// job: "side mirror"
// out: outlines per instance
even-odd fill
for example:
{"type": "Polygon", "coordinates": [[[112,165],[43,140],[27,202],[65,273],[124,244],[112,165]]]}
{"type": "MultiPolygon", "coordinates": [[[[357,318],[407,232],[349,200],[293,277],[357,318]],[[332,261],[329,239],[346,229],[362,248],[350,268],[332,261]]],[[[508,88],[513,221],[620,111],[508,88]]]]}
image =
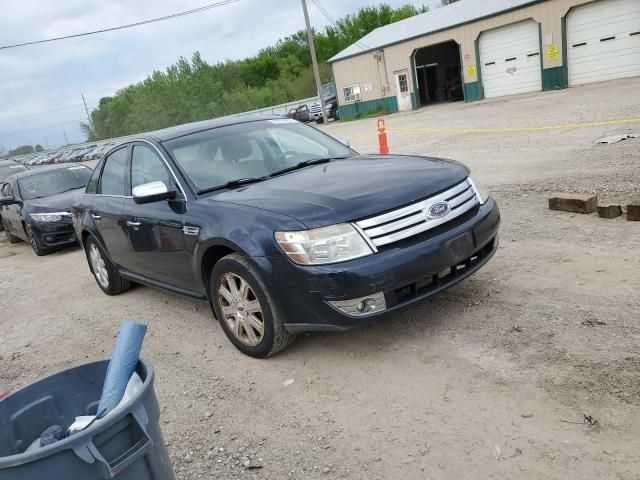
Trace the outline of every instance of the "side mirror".
{"type": "Polygon", "coordinates": [[[161,181],[156,181],[137,186],[133,188],[132,193],[135,204],[145,204],[165,200],[175,199],[176,193],[175,189],[170,191],[166,185],[161,181]]]}
{"type": "Polygon", "coordinates": [[[9,197],[0,197],[0,206],[19,205],[22,203],[11,196],[7,196],[9,197]]]}
{"type": "Polygon", "coordinates": [[[342,139],[338,139],[338,141],[347,147],[350,147],[350,144],[348,140],[343,138],[342,139]]]}

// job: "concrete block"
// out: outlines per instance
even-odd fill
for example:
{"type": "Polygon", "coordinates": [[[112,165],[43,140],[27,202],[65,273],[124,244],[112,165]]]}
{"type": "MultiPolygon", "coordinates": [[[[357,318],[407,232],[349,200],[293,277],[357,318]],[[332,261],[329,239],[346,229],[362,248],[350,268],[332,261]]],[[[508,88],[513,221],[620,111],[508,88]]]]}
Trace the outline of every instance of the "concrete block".
{"type": "Polygon", "coordinates": [[[553,210],[559,210],[578,213],[592,213],[596,211],[597,201],[597,195],[587,194],[561,193],[554,193],[549,196],[549,208],[553,210]]]}
{"type": "Polygon", "coordinates": [[[640,201],[639,201],[634,202],[634,203],[627,205],[627,220],[630,221],[640,221],[640,201]]]}
{"type": "Polygon", "coordinates": [[[597,211],[598,215],[603,218],[609,218],[607,219],[615,218],[622,215],[622,209],[621,205],[615,205],[608,204],[610,205],[597,205],[597,211]]]}

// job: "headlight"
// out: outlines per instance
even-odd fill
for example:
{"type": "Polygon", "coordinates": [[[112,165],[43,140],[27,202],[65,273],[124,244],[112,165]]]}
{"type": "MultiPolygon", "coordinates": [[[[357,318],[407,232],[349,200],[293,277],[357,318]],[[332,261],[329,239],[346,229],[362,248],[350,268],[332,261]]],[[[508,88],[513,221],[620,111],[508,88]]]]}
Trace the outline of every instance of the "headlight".
{"type": "Polygon", "coordinates": [[[325,104],[325,108],[326,110],[330,110],[332,109],[334,105],[333,103],[328,103],[330,104],[325,104]]]}
{"type": "Polygon", "coordinates": [[[50,213],[33,213],[29,214],[32,219],[39,222],[56,222],[61,221],[63,217],[69,217],[71,213],[65,212],[52,212],[50,213]]]}
{"type": "Polygon", "coordinates": [[[351,224],[339,224],[337,225],[304,231],[288,232],[275,232],[275,239],[287,255],[296,263],[303,265],[319,265],[345,261],[373,254],[372,250],[363,238],[351,224]]]}
{"type": "Polygon", "coordinates": [[[481,184],[478,180],[470,176],[468,179],[478,198],[481,204],[485,204],[489,197],[488,193],[481,184]]]}

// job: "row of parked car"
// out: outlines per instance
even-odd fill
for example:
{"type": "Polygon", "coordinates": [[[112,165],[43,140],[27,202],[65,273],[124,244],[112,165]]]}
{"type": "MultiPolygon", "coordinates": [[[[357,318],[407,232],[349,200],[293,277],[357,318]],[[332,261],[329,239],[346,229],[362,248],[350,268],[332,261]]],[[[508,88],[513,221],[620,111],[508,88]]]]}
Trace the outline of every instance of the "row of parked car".
{"type": "Polygon", "coordinates": [[[229,340],[244,354],[264,358],[286,347],[300,331],[343,331],[407,307],[458,283],[486,264],[498,247],[499,210],[496,204],[463,164],[436,158],[395,155],[363,155],[317,129],[291,119],[274,116],[224,118],[166,129],[126,140],[109,150],[94,170],[76,163],[28,169],[16,164],[6,168],[13,171],[1,187],[0,210],[9,242],[28,241],[37,255],[80,242],[90,269],[100,289],[109,296],[123,293],[134,283],[149,285],[209,303],[229,340]]]}
{"type": "Polygon", "coordinates": [[[112,141],[95,144],[80,145],[67,147],[30,154],[18,158],[17,162],[25,165],[32,166],[47,165],[51,164],[80,162],[101,159],[104,153],[114,146],[118,142],[112,141]]]}

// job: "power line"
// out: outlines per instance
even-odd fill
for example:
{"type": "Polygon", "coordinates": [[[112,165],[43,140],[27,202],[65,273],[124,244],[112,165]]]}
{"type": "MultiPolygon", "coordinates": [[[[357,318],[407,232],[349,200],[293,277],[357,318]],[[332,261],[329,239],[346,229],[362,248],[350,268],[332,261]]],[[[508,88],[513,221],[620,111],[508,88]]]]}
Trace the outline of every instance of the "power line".
{"type": "Polygon", "coordinates": [[[82,37],[102,33],[120,30],[139,26],[162,21],[180,17],[201,12],[207,10],[233,3],[237,2],[239,0],[225,0],[193,9],[172,14],[160,17],[120,26],[107,28],[99,30],[77,34],[63,36],[40,40],[21,43],[2,46],[0,46],[0,50],[20,47],[57,41],[66,39],[82,37]]]}
{"type": "MultiPolygon", "coordinates": [[[[324,7],[321,5],[319,0],[311,0],[315,5],[333,26],[339,30],[341,30],[341,28],[324,7]]],[[[360,48],[364,52],[371,51],[373,49],[360,40],[353,43],[360,48]]]]}

